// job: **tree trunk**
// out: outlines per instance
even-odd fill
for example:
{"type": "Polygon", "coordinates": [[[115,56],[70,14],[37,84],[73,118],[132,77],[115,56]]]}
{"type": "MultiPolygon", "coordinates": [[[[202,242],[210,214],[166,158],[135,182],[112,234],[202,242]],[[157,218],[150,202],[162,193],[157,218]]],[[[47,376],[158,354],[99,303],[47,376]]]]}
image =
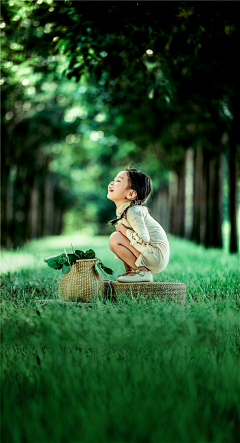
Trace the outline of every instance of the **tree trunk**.
{"type": "Polygon", "coordinates": [[[54,235],[61,235],[63,225],[62,221],[63,219],[63,215],[62,211],[60,207],[56,207],[55,210],[55,218],[54,223],[55,227],[54,231],[54,235]]]}
{"type": "Polygon", "coordinates": [[[44,190],[45,188],[44,199],[44,221],[43,232],[43,236],[51,235],[55,233],[54,230],[54,184],[52,176],[46,174],[45,179],[45,185],[44,190]]]}
{"type": "Polygon", "coordinates": [[[184,156],[184,158],[179,164],[179,166],[177,172],[178,178],[177,199],[177,207],[175,224],[176,228],[175,227],[176,235],[182,238],[184,238],[185,234],[185,185],[186,163],[186,156],[184,156]]]}
{"type": "MultiPolygon", "coordinates": [[[[193,188],[194,186],[193,195],[193,224],[191,236],[191,240],[197,242],[195,243],[200,244],[201,239],[200,232],[201,217],[202,201],[202,194],[203,172],[203,156],[202,147],[200,143],[194,153],[194,183],[193,188]]],[[[202,228],[203,230],[203,225],[202,228]]]]}
{"type": "Polygon", "coordinates": [[[169,233],[173,235],[176,235],[175,224],[176,226],[175,219],[176,221],[177,205],[177,197],[178,181],[178,177],[176,173],[172,171],[171,174],[170,178],[169,191],[169,202],[170,200],[169,208],[170,206],[169,215],[169,233]]]}
{"type": "Polygon", "coordinates": [[[176,172],[172,173],[170,184],[170,221],[169,232],[172,234],[183,238],[185,234],[185,184],[186,162],[186,156],[179,162],[176,172]]]}
{"type": "Polygon", "coordinates": [[[208,212],[208,200],[209,178],[209,171],[210,155],[208,150],[204,149],[204,147],[202,147],[202,176],[201,180],[200,199],[200,234],[199,232],[200,238],[200,244],[204,245],[206,248],[206,241],[208,226],[207,228],[208,212]]]}
{"type": "Polygon", "coordinates": [[[13,248],[14,246],[14,193],[14,189],[16,177],[17,169],[16,165],[12,165],[9,170],[8,181],[7,179],[6,200],[6,234],[7,232],[6,241],[6,247],[9,248],[13,248]]]}
{"type": "Polygon", "coordinates": [[[166,180],[160,182],[159,187],[157,191],[154,195],[152,202],[150,204],[150,211],[152,216],[159,222],[166,232],[170,231],[169,230],[169,182],[166,180]]]}
{"type": "Polygon", "coordinates": [[[185,231],[184,236],[186,239],[190,239],[193,226],[193,197],[194,175],[194,153],[193,149],[188,149],[186,155],[186,165],[185,188],[185,231]]]}
{"type": "Polygon", "coordinates": [[[193,199],[194,203],[193,216],[193,227],[191,236],[191,240],[195,241],[198,244],[202,244],[207,248],[212,247],[223,248],[222,238],[222,180],[223,158],[221,154],[204,149],[199,145],[194,154],[194,195],[193,199]]]}
{"type": "MultiPolygon", "coordinates": [[[[7,203],[7,188],[8,176],[10,172],[8,167],[4,167],[2,173],[1,195],[1,246],[3,247],[7,247],[7,236],[8,236],[6,219],[7,203]]],[[[2,158],[2,162],[6,159],[2,158]]]]}
{"type": "Polygon", "coordinates": [[[238,253],[238,245],[237,222],[237,207],[238,185],[238,170],[237,151],[237,147],[235,142],[235,138],[232,133],[230,136],[230,141],[229,164],[229,205],[230,227],[230,253],[238,253]]]}
{"type": "Polygon", "coordinates": [[[30,218],[29,223],[30,221],[30,232],[31,238],[38,238],[40,235],[40,210],[41,208],[39,198],[39,176],[35,174],[32,191],[31,193],[30,208],[29,214],[30,218]]]}
{"type": "Polygon", "coordinates": [[[207,222],[207,226],[204,245],[208,248],[209,247],[223,248],[222,235],[222,223],[223,219],[222,212],[223,214],[222,205],[222,192],[223,170],[223,156],[220,154],[218,154],[213,158],[210,157],[209,162],[207,186],[207,216],[206,220],[207,222]]]}
{"type": "Polygon", "coordinates": [[[23,165],[18,168],[18,172],[15,184],[15,209],[14,242],[14,248],[21,247],[27,241],[31,239],[30,232],[29,218],[30,208],[30,201],[32,185],[33,180],[31,168],[27,166],[23,165]]]}

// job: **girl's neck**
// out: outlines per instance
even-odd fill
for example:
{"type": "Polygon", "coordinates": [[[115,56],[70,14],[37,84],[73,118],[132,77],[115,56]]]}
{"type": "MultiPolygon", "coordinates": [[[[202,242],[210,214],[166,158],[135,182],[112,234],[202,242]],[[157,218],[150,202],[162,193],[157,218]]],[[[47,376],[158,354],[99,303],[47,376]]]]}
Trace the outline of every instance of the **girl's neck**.
{"type": "Polygon", "coordinates": [[[131,201],[127,200],[122,202],[121,201],[119,202],[115,202],[116,206],[117,209],[121,207],[119,206],[122,206],[127,203],[131,203],[131,201]]]}

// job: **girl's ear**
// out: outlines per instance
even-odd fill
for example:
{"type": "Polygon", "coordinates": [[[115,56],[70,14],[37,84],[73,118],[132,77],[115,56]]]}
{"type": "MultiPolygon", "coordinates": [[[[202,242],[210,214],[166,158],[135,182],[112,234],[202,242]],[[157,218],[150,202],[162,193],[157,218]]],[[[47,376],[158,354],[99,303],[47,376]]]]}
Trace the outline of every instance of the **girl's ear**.
{"type": "Polygon", "coordinates": [[[130,200],[135,200],[137,197],[137,192],[134,190],[130,190],[132,191],[129,191],[127,198],[130,200]]]}

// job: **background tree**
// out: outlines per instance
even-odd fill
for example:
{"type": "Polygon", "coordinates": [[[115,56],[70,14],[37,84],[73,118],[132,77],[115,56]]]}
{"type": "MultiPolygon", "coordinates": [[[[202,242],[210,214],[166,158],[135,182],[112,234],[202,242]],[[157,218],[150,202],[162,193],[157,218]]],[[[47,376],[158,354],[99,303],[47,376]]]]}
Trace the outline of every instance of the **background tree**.
{"type": "MultiPolygon", "coordinates": [[[[211,122],[200,122],[202,132],[200,138],[202,142],[208,171],[202,178],[205,187],[203,216],[206,220],[206,227],[199,240],[206,246],[221,246],[221,206],[213,204],[216,194],[221,197],[221,152],[226,151],[226,147],[221,141],[226,129],[225,115],[233,123],[228,125],[228,140],[234,140],[234,148],[231,141],[228,145],[230,170],[230,190],[231,252],[237,252],[237,232],[236,228],[237,206],[237,147],[239,143],[235,128],[237,111],[233,97],[239,96],[236,59],[238,30],[234,8],[226,11],[222,4],[210,15],[205,13],[205,4],[195,4],[190,6],[185,2],[177,3],[166,9],[165,5],[137,3],[132,6],[130,17],[121,3],[109,5],[102,12],[101,20],[97,20],[97,11],[91,11],[77,3],[70,3],[68,14],[70,20],[74,17],[65,51],[72,50],[68,76],[81,76],[81,65],[76,65],[80,52],[84,60],[82,66],[87,67],[93,80],[99,81],[106,72],[104,88],[111,97],[111,105],[120,105],[121,113],[126,116],[133,107],[138,108],[141,102],[147,115],[149,110],[144,101],[144,94],[148,91],[158,110],[163,108],[162,103],[179,104],[187,126],[192,123],[192,119],[185,110],[190,107],[200,108],[205,114],[203,118],[211,122]],[[156,13],[159,6],[163,8],[162,14],[156,13]],[[80,32],[76,34],[74,30],[76,26],[80,32]],[[81,22],[76,18],[81,15],[81,22]],[[151,56],[151,64],[147,61],[151,56]],[[148,68],[143,70],[143,64],[148,68]]],[[[155,133],[160,140],[162,131],[158,122],[156,126],[151,118],[151,125],[144,124],[140,140],[146,142],[143,136],[144,129],[149,137],[154,138],[155,133]],[[158,130],[150,131],[150,126],[155,126],[158,130]]],[[[192,238],[198,241],[196,231],[200,231],[199,217],[195,216],[192,238]]],[[[196,140],[195,129],[189,129],[193,136],[196,140]]]]}
{"type": "MultiPolygon", "coordinates": [[[[69,123],[64,121],[65,105],[71,106],[71,99],[66,101],[60,90],[64,91],[64,85],[58,86],[59,74],[56,69],[58,57],[37,57],[36,51],[31,53],[31,58],[24,51],[22,43],[25,37],[25,28],[29,26],[26,17],[21,32],[9,27],[4,33],[4,39],[2,77],[2,157],[3,170],[2,179],[1,217],[2,221],[2,244],[8,247],[15,247],[21,245],[28,239],[62,232],[63,216],[74,200],[73,194],[60,186],[61,177],[59,173],[49,170],[49,165],[54,156],[60,152],[60,145],[56,143],[66,138],[69,131],[69,123]],[[44,149],[50,143],[50,149],[44,149]]],[[[8,26],[7,19],[4,24],[8,26]]],[[[74,125],[70,125],[72,131],[74,125]]]]}
{"type": "MultiPolygon", "coordinates": [[[[77,81],[84,78],[88,81],[86,99],[91,109],[89,121],[85,121],[80,132],[86,135],[90,132],[95,139],[97,148],[94,153],[103,167],[97,178],[104,184],[109,177],[109,166],[114,170],[124,159],[137,160],[156,174],[160,169],[157,179],[166,178],[165,168],[175,172],[177,183],[171,205],[170,229],[175,235],[186,236],[184,216],[186,207],[185,196],[187,163],[189,147],[195,150],[194,162],[195,172],[194,177],[193,222],[192,239],[207,246],[221,246],[221,205],[213,203],[221,201],[222,152],[226,153],[230,165],[234,164],[234,174],[229,174],[232,202],[230,206],[232,232],[231,237],[231,252],[237,249],[236,217],[237,157],[239,139],[235,138],[235,149],[230,142],[235,120],[231,98],[238,94],[236,75],[230,76],[229,71],[234,72],[236,60],[235,55],[238,31],[234,13],[223,10],[221,5],[210,16],[205,14],[204,5],[181,2],[173,4],[133,3],[126,9],[124,3],[104,3],[94,8],[86,2],[56,2],[39,0],[29,5],[29,10],[24,12],[28,17],[16,19],[10,8],[12,3],[17,14],[21,14],[20,2],[5,2],[8,20],[19,23],[18,31],[24,41],[24,55],[32,62],[32,50],[36,50],[38,58],[58,57],[59,52],[64,53],[69,63],[62,75],[77,81]],[[114,131],[115,139],[111,147],[104,143],[106,131],[114,131]],[[105,109],[107,117],[103,122],[97,120],[100,108],[105,109]],[[131,140],[132,144],[123,144],[120,140],[131,140]],[[159,16],[159,7],[165,7],[159,16]],[[43,36],[45,45],[40,44],[43,36]],[[98,137],[102,131],[104,136],[98,137]],[[23,23],[28,23],[25,29],[23,23]]],[[[90,148],[88,154],[90,161],[94,163],[90,148]]],[[[33,63],[34,73],[40,67],[33,63]]],[[[105,217],[103,210],[97,216],[105,217]]]]}

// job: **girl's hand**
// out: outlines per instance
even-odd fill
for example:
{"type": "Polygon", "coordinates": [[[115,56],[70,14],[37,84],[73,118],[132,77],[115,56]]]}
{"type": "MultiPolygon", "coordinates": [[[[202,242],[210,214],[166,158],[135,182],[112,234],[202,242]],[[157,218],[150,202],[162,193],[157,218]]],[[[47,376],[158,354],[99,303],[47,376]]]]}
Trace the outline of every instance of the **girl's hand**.
{"type": "Polygon", "coordinates": [[[117,224],[116,226],[115,224],[116,231],[121,232],[122,231],[122,227],[124,227],[124,225],[122,224],[117,224]]]}
{"type": "Polygon", "coordinates": [[[115,224],[116,231],[121,232],[122,234],[126,236],[126,234],[127,228],[121,223],[116,225],[115,224]]]}

